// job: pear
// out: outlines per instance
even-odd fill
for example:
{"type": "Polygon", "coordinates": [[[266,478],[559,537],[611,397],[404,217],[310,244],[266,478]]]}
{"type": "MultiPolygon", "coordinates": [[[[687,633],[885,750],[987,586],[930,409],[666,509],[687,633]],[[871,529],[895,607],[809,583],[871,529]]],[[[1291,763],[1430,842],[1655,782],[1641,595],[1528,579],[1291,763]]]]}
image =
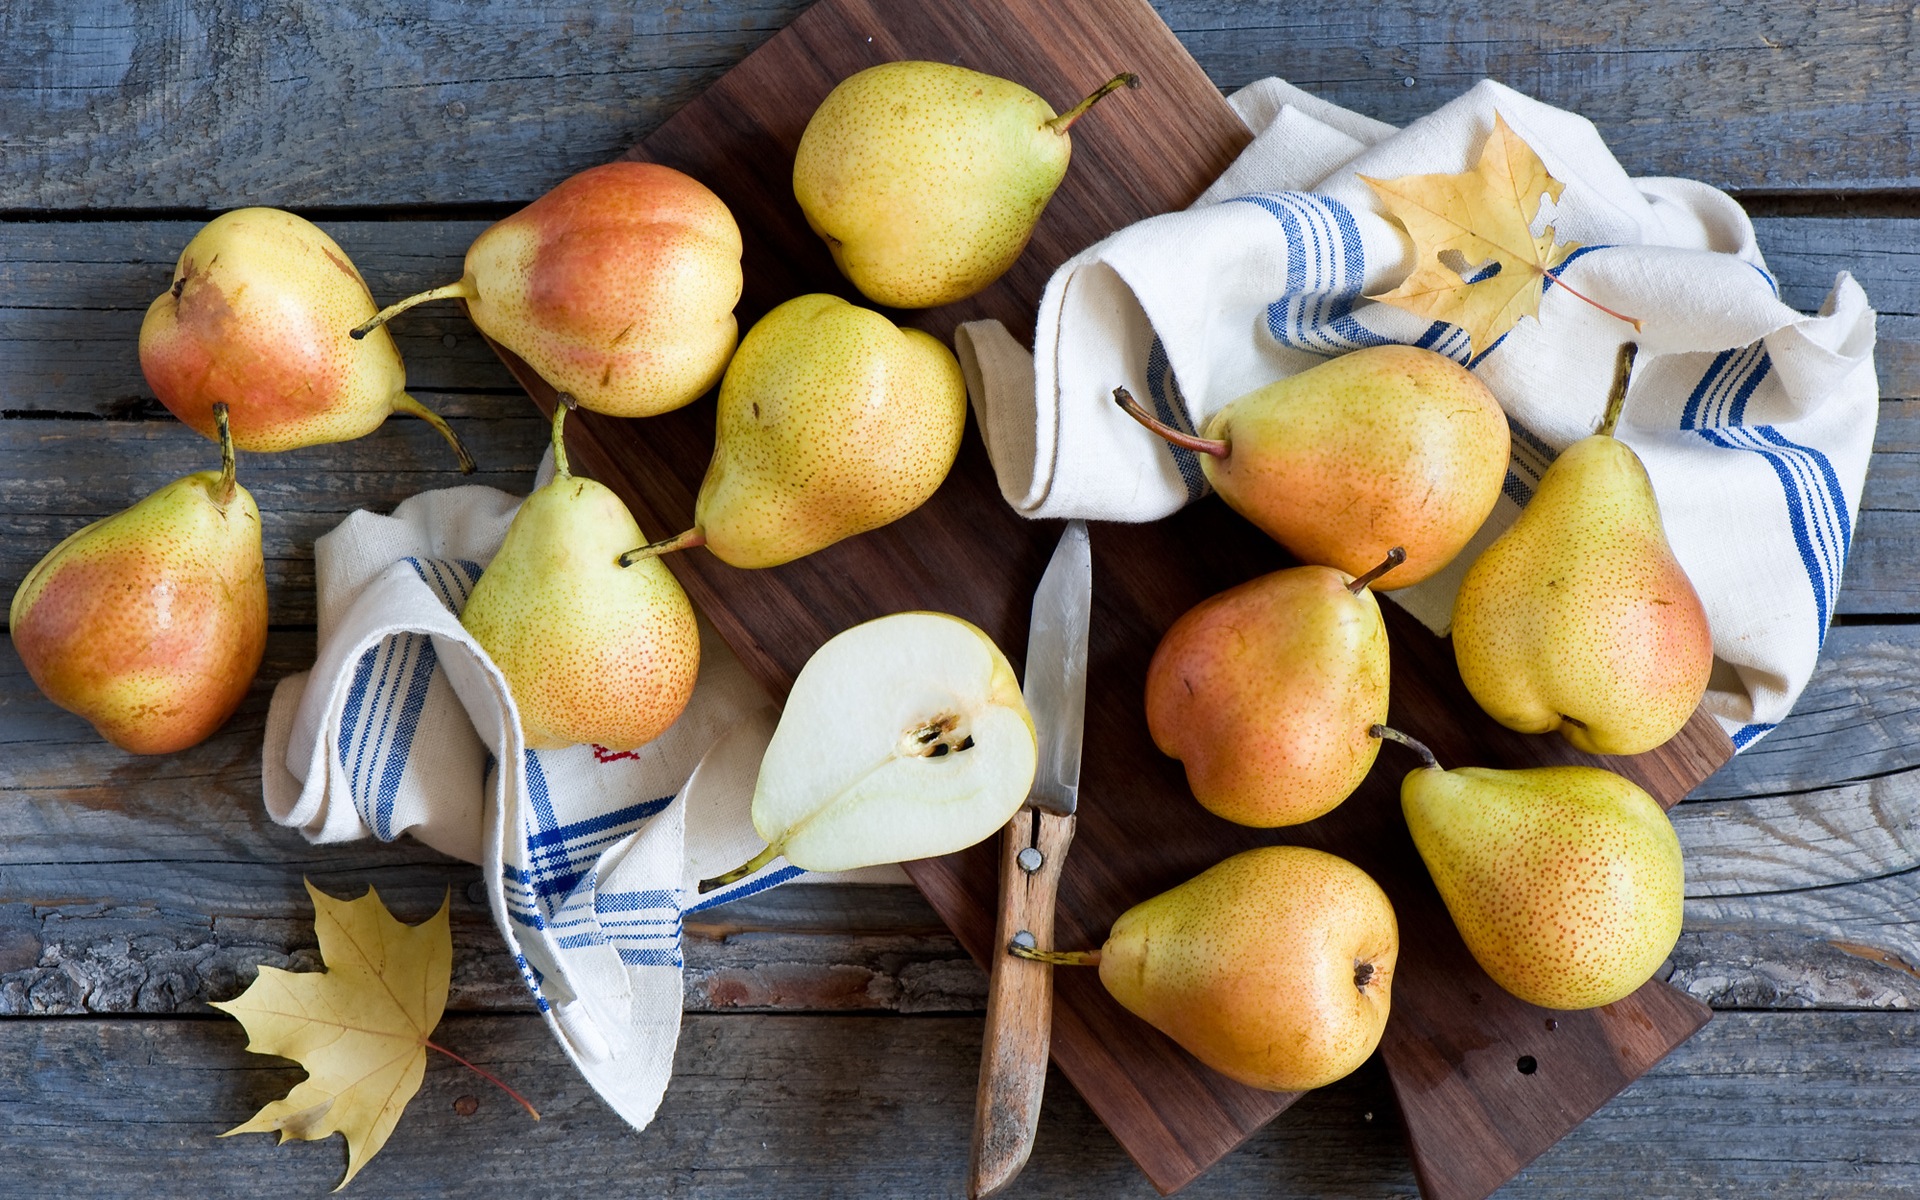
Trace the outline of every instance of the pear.
{"type": "Polygon", "coordinates": [[[1357,350],[1248,393],[1212,415],[1199,438],[1168,427],[1139,406],[1123,387],[1114,394],[1124,411],[1171,443],[1198,453],[1205,478],[1226,502],[1301,560],[1359,575],[1397,544],[1404,547],[1407,559],[1381,591],[1410,586],[1442,570],[1477,532],[1501,493],[1510,458],[1510,433],[1504,413],[1490,391],[1473,374],[1442,355],[1415,347],[1394,345],[1357,350]]]}
{"type": "Polygon", "coordinates": [[[1297,1092],[1330,1084],[1356,1069],[1377,1047],[1388,1018],[1399,942],[1396,917],[1387,896],[1373,879],[1346,859],[1300,846],[1268,846],[1242,852],[1121,914],[1098,952],[1061,952],[1009,947],[1014,955],[1062,965],[1098,965],[1101,982],[1115,999],[1215,1070],[1250,1087],[1297,1092]]]}
{"type": "Polygon", "coordinates": [[[864,622],[826,641],[801,668],[762,761],[752,801],[752,822],[768,848],[744,866],[701,884],[703,892],[754,873],[780,857],[805,870],[836,871],[947,854],[970,846],[1001,829],[1029,795],[1038,761],[1033,723],[1010,663],[988,635],[971,623],[944,613],[906,612],[864,622]]]}
{"type": "Polygon", "coordinates": [[[215,731],[242,702],[262,659],[268,630],[260,514],[251,495],[236,482],[234,453],[225,405],[215,405],[213,416],[222,447],[222,469],[179,478],[122,512],[92,524],[67,537],[28,573],[10,602],[12,643],[36,685],[56,704],[85,718],[112,744],[138,754],[168,753],[195,745],[215,731]]]}
{"type": "Polygon", "coordinates": [[[731,566],[752,568],[779,565],[897,519],[919,507],[944,480],[958,451],[966,413],[965,385],[957,361],[948,347],[922,331],[898,328],[885,317],[831,295],[811,293],[780,304],[752,327],[727,370],[718,399],[716,447],[696,499],[694,529],[633,551],[622,560],[632,562],[667,551],[703,545],[731,566]]]}
{"type": "Polygon", "coordinates": [[[1161,751],[1183,762],[1191,792],[1208,811],[1239,824],[1264,827],[1297,824],[1331,811],[1357,787],[1375,760],[1380,743],[1369,731],[1387,717],[1390,654],[1379,606],[1368,587],[1405,556],[1397,546],[1373,571],[1357,579],[1328,567],[1309,565],[1267,574],[1210,598],[1183,615],[1164,635],[1147,669],[1146,712],[1149,731],[1161,751]]]}
{"type": "Polygon", "coordinates": [[[1559,731],[1574,747],[1593,754],[1630,755],[1654,749],[1675,735],[1699,705],[1713,668],[1712,642],[1704,607],[1669,545],[1649,477],[1635,452],[1610,434],[1622,408],[1632,355],[1624,355],[1602,430],[1571,445],[1551,464],[1522,515],[1468,569],[1455,599],[1451,637],[1461,677],[1479,705],[1499,723],[1521,732],[1559,731]]]}
{"type": "Polygon", "coordinates": [[[567,407],[560,405],[552,418],[555,477],[521,504],[501,546],[474,587],[460,619],[506,678],[518,710],[527,745],[538,750],[589,742],[613,750],[631,750],[656,738],[677,719],[692,694],[699,664],[699,636],[693,608],[674,576],[657,560],[626,569],[617,562],[622,550],[643,537],[630,511],[608,487],[570,474],[562,433],[567,407]]]}
{"type": "Polygon", "coordinates": [[[1008,80],[941,62],[901,61],[868,68],[840,82],[814,112],[796,150],[793,191],[810,226],[825,240],[840,271],[871,301],[899,308],[923,308],[946,304],[975,294],[999,278],[1022,252],[1042,211],[1065,175],[1071,153],[1070,127],[1099,99],[1138,80],[1126,73],[1109,81],[1061,116],[1037,95],[1008,80]]]}
{"type": "Polygon", "coordinates": [[[618,161],[579,172],[524,208],[489,227],[470,245],[461,279],[396,302],[352,330],[358,339],[417,303],[459,297],[479,331],[518,355],[552,386],[593,411],[624,417],[649,416],[679,408],[705,393],[719,378],[734,347],[738,328],[732,311],[742,290],[741,235],[728,207],[704,185],[677,170],[653,163],[618,161]]]}
{"type": "Polygon", "coordinates": [[[141,370],[160,401],[185,423],[210,439],[217,438],[213,407],[227,404],[234,444],[244,450],[271,452],[359,438],[381,425],[391,412],[404,412],[427,421],[449,442],[464,473],[474,471],[473,461],[445,421],[405,392],[403,360],[387,334],[355,341],[347,329],[373,314],[375,307],[365,282],[334,240],[298,215],[270,208],[248,208],[225,213],[203,227],[180,253],[170,288],[151,303],[138,336],[141,370]]]}
{"type": "Polygon", "coordinates": [[[1678,940],[1683,912],[1683,867],[1680,843],[1666,814],[1643,789],[1613,772],[1583,765],[1510,770],[1475,768],[1442,769],[1424,745],[1384,727],[1379,733],[1409,745],[1427,761],[1404,778],[1400,795],[1409,831],[1449,913],[1473,957],[1496,983],[1521,1000],[1552,1009],[1584,1009],[1612,1003],[1636,991],[1660,967],[1678,940]]]}

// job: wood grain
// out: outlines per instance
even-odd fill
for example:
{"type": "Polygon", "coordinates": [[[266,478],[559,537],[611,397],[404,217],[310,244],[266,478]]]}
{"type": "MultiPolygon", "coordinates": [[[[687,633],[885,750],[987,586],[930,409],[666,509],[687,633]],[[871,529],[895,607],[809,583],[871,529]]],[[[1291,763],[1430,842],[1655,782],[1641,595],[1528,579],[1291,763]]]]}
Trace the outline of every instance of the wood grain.
{"type": "Polygon", "coordinates": [[[1001,834],[998,917],[993,941],[999,951],[988,958],[989,983],[967,1191],[973,1200],[998,1194],[1014,1180],[1028,1159],[1039,1120],[1051,1038],[1054,969],[1050,964],[1016,957],[1005,951],[1019,935],[1026,934],[1029,948],[1055,949],[1055,904],[1058,887],[1075,828],[1076,817],[1023,807],[1001,834]],[[1029,872],[1019,859],[1029,849],[1041,855],[1038,867],[1029,872]]]}
{"type": "MultiPolygon", "coordinates": [[[[655,128],[806,7],[803,0],[760,0],[611,9],[492,0],[397,14],[382,0],[263,10],[240,0],[16,0],[0,10],[0,33],[12,51],[0,68],[0,109],[9,115],[0,155],[0,210],[222,209],[255,202],[298,208],[525,203],[577,169],[608,159],[655,128]]],[[[1415,0],[1359,5],[1320,0],[1274,7],[1217,0],[1158,0],[1156,6],[1219,86],[1231,89],[1272,73],[1382,120],[1406,122],[1489,75],[1591,117],[1633,174],[1676,174],[1736,188],[1813,193],[1920,186],[1920,159],[1904,89],[1920,40],[1908,8],[1891,0],[1820,6],[1789,0],[1700,0],[1680,5],[1639,0],[1572,6],[1552,0],[1491,0],[1471,5],[1434,5],[1415,0]]]]}
{"type": "MultiPolygon", "coordinates": [[[[569,1068],[547,1030],[534,1016],[450,1017],[436,1036],[526,1091],[544,1115],[537,1125],[485,1083],[437,1056],[389,1143],[355,1187],[388,1200],[431,1200],[498,1189],[540,1200],[591,1194],[743,1200],[779,1195],[916,1200],[959,1192],[979,1018],[727,1017],[693,1014],[684,1023],[672,1084],[653,1126],[638,1135],[623,1125],[569,1068]]],[[[1920,1016],[1908,1013],[1725,1014],[1502,1189],[1501,1200],[1669,1200],[1790,1194],[1798,1200],[1912,1196],[1920,1186],[1920,1158],[1911,1129],[1911,1096],[1920,1083],[1920,1016]]],[[[0,1022],[0,1153],[14,1194],[136,1200],[187,1193],[209,1200],[322,1195],[338,1181],[346,1157],[339,1139],[279,1146],[268,1136],[216,1138],[301,1077],[293,1063],[246,1054],[235,1022],[134,1019],[0,1022]]],[[[1184,1193],[1193,1200],[1412,1197],[1415,1186],[1381,1072],[1369,1069],[1308,1097],[1184,1193]]],[[[1147,1200],[1154,1194],[1081,1100],[1056,1075],[1032,1160],[1009,1200],[1147,1200]]]]}

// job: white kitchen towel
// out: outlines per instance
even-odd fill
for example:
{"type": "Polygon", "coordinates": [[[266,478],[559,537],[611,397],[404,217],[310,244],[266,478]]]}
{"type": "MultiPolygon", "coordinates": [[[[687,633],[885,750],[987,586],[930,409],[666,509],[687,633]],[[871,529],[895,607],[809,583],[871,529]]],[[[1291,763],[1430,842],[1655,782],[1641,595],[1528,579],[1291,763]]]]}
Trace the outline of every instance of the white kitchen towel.
{"type": "Polygon", "coordinates": [[[1513,522],[1554,454],[1598,425],[1622,341],[1637,340],[1641,350],[1618,434],[1646,462],[1675,552],[1701,594],[1713,631],[1716,663],[1706,704],[1742,749],[1783,718],[1811,674],[1833,611],[1877,420],[1873,311],[1856,281],[1841,272],[1818,316],[1782,304],[1743,210],[1725,193],[1686,179],[1628,177],[1588,121],[1487,81],[1400,131],[1267,79],[1230,98],[1256,138],[1194,206],[1122,230],[1063,263],[1044,290],[1032,354],[992,321],[964,325],[956,339],[977,416],[1005,498],[1028,517],[1149,521],[1202,497],[1207,489],[1193,454],[1167,445],[1117,410],[1111,390],[1124,384],[1168,422],[1191,430],[1241,394],[1355,348],[1396,342],[1434,349],[1470,367],[1490,386],[1510,417],[1514,449],[1504,495],[1480,535],[1446,572],[1389,596],[1444,635],[1460,577],[1484,545],[1513,522]],[[1410,242],[1360,178],[1466,171],[1476,161],[1497,111],[1566,186],[1550,217],[1561,240],[1580,243],[1561,271],[1570,287],[1644,323],[1639,333],[1548,283],[1539,313],[1475,356],[1462,330],[1363,298],[1392,289],[1413,266],[1410,242]]]}
{"type": "Polygon", "coordinates": [[[316,543],[319,635],[315,668],[280,682],[271,701],[263,757],[264,799],[271,817],[320,843],[410,833],[446,853],[482,864],[492,913],[540,1009],[572,1061],[615,1111],[638,1128],[651,1120],[670,1076],[682,1005],[680,921],[684,915],[802,875],[783,862],[706,897],[695,894],[695,881],[745,861],[762,847],[747,814],[760,756],[775,721],[769,699],[703,622],[700,679],[687,709],[665,735],[637,751],[615,753],[591,745],[546,752],[526,749],[506,681],[457,621],[467,595],[504,537],[520,499],[486,487],[466,486],[420,494],[388,516],[358,511],[316,543]]]}

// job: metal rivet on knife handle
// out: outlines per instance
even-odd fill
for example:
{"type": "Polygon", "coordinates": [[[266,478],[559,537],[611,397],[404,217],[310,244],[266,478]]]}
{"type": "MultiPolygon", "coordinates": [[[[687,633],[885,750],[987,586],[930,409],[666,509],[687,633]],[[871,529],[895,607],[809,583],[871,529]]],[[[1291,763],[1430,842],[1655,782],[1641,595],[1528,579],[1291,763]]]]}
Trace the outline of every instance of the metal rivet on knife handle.
{"type": "Polygon", "coordinates": [[[1044,855],[1036,848],[1028,847],[1021,850],[1017,856],[1018,865],[1024,872],[1031,874],[1039,870],[1045,861],[1044,855]]]}

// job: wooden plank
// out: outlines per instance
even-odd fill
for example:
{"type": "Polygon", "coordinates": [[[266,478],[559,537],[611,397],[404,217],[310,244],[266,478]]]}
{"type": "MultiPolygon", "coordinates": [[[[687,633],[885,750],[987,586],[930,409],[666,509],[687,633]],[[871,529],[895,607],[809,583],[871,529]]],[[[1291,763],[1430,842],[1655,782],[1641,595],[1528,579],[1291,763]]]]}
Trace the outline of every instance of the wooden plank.
{"type": "MultiPolygon", "coordinates": [[[[110,415],[157,411],[138,367],[137,338],[142,315],[165,284],[180,250],[200,226],[199,220],[157,220],[0,223],[0,412],[110,415]]],[[[1855,275],[1881,313],[1878,364],[1883,396],[1920,398],[1920,257],[1906,249],[1920,241],[1920,219],[1786,217],[1755,220],[1757,238],[1787,302],[1803,311],[1817,311],[1842,269],[1855,275]]],[[[451,414],[524,412],[515,383],[454,304],[433,304],[414,310],[391,326],[408,365],[409,386],[451,414]],[[469,393],[506,393],[484,400],[469,393]]],[[[391,220],[319,220],[352,257],[377,298],[386,303],[458,276],[466,247],[488,222],[401,217],[391,220]]]]}
{"type": "MultiPolygon", "coordinates": [[[[522,398],[514,398],[512,417],[455,416],[450,420],[481,467],[473,476],[461,476],[446,444],[425,422],[398,416],[357,441],[272,454],[240,454],[239,478],[260,507],[271,625],[311,626],[316,618],[313,542],[358,509],[389,512],[401,501],[424,490],[479,484],[522,495],[529,490],[549,439],[548,427],[522,398]]],[[[219,449],[169,416],[159,421],[21,419],[0,421],[0,593],[9,598],[29,570],[68,534],[127,506],[181,475],[218,467],[219,449]]]]}
{"type": "MultiPolygon", "coordinates": [[[[753,1018],[689,1017],[661,1113],[643,1134],[630,1131],[593,1096],[534,1017],[452,1017],[437,1037],[517,1085],[543,1112],[537,1125],[488,1085],[436,1058],[386,1149],[365,1169],[358,1187],[395,1200],[490,1192],[756,1198],[780,1194],[912,1198],[957,1193],[965,1167],[971,1080],[977,1065],[979,1018],[753,1018]]],[[[1613,1195],[1665,1200],[1781,1194],[1814,1200],[1914,1194],[1920,1187],[1920,1145],[1911,1134],[1910,1097],[1920,1082],[1920,1017],[1903,1013],[1811,1014],[1726,1014],[1537,1161],[1499,1194],[1506,1200],[1584,1200],[1613,1195]]],[[[270,1136],[216,1138],[301,1078],[295,1065],[243,1053],[240,1028],[230,1021],[75,1020],[0,1023],[0,1155],[17,1194],[140,1198],[177,1193],[183,1178],[205,1199],[319,1194],[337,1184],[346,1157],[339,1140],[278,1146],[270,1136]]],[[[1185,1197],[1409,1197],[1414,1183],[1380,1071],[1372,1067],[1311,1095],[1199,1179],[1185,1197]]],[[[1008,1196],[1084,1200],[1143,1200],[1154,1195],[1079,1098],[1054,1075],[1032,1160],[1008,1196]]]]}
{"type": "MultiPolygon", "coordinates": [[[[111,0],[7,5],[0,28],[13,52],[0,70],[0,109],[10,116],[0,161],[0,209],[199,208],[525,202],[573,171],[607,159],[652,130],[803,9],[805,0],[767,0],[609,10],[489,1],[391,19],[376,0],[284,11],[173,0],[131,7],[111,0]]],[[[1634,0],[1571,7],[1546,0],[1494,0],[1462,9],[1401,0],[1363,7],[1323,0],[1277,8],[1210,0],[1160,0],[1156,6],[1219,87],[1233,88],[1274,72],[1369,115],[1404,123],[1487,75],[1592,117],[1631,172],[1694,176],[1722,186],[1779,191],[1910,188],[1920,184],[1920,162],[1899,73],[1918,36],[1905,6],[1886,0],[1842,6],[1720,0],[1677,6],[1634,0]]]]}

